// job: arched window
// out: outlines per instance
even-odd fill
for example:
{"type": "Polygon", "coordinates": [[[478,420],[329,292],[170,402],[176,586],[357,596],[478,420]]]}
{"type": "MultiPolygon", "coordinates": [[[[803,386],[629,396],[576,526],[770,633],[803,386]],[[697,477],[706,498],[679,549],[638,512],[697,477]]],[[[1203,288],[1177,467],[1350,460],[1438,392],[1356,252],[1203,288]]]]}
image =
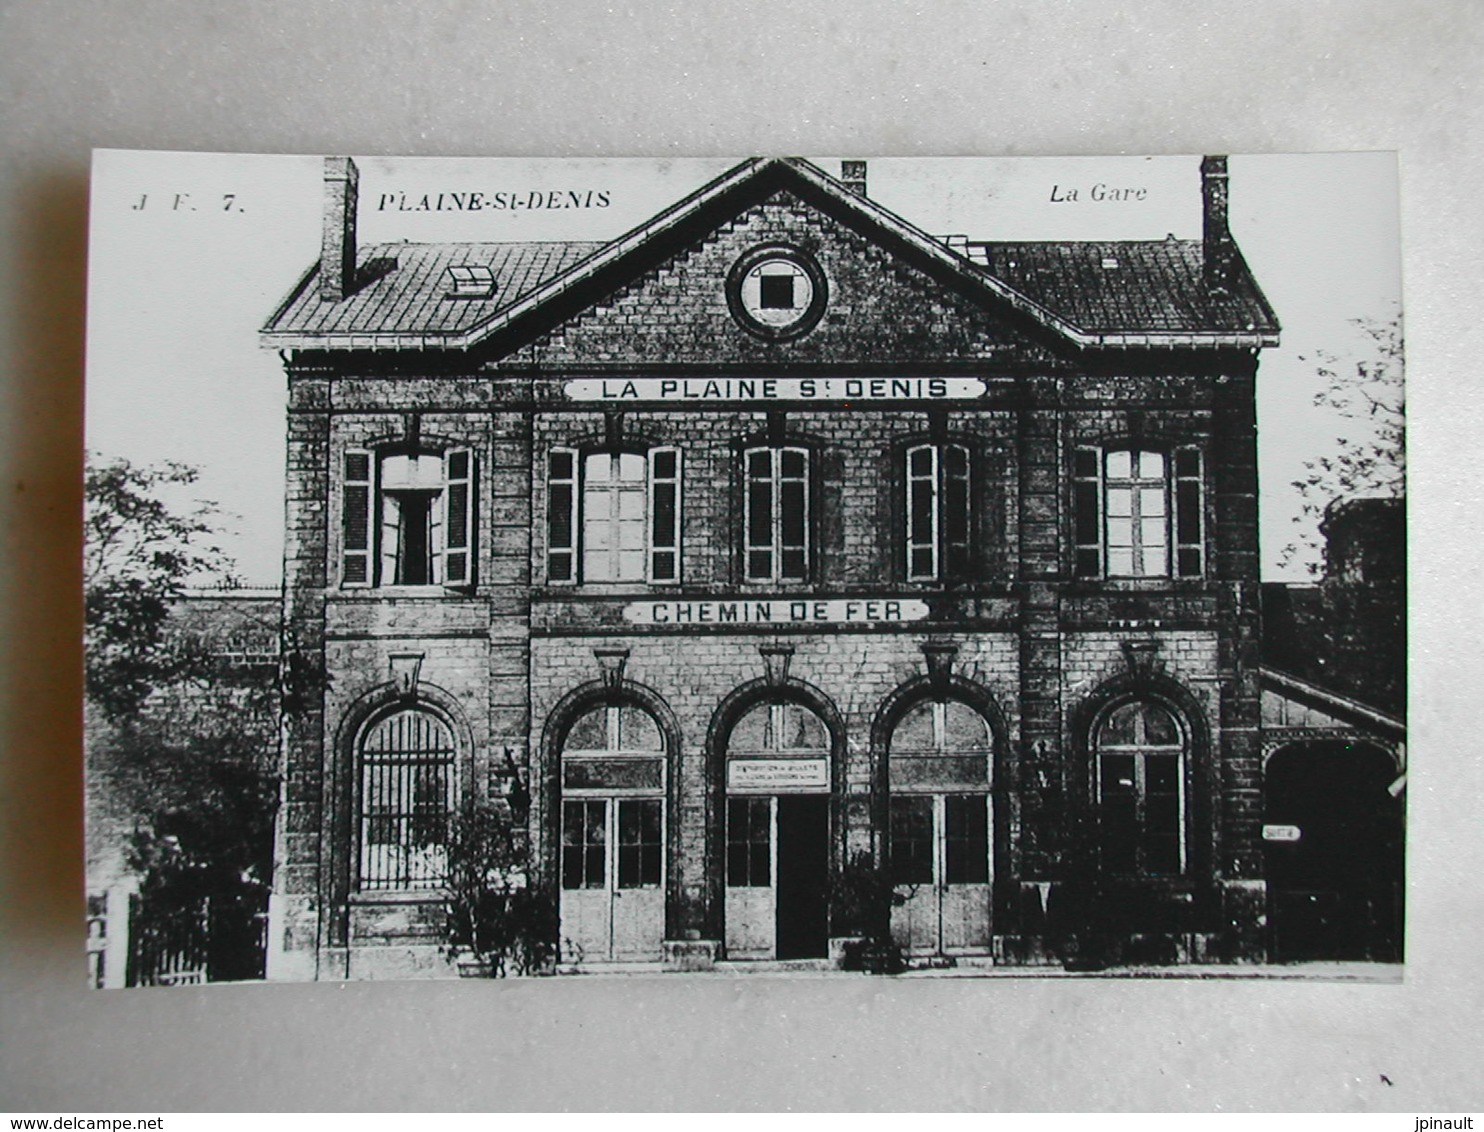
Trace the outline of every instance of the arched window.
{"type": "Polygon", "coordinates": [[[454,801],[455,744],[450,728],[438,717],[422,709],[407,709],[388,715],[372,725],[360,742],[360,889],[367,890],[411,889],[438,885],[445,875],[447,838],[454,801]]]}
{"type": "Polygon", "coordinates": [[[829,736],[824,723],[816,713],[804,706],[789,702],[765,702],[750,708],[732,728],[727,750],[731,756],[771,756],[828,752],[829,736]]]}
{"type": "Polygon", "coordinates": [[[1115,874],[1161,876],[1182,874],[1185,867],[1184,813],[1186,740],[1184,728],[1166,707],[1138,699],[1113,708],[1096,725],[1094,739],[1097,800],[1099,805],[1101,862],[1105,871],[1115,874]]]}
{"type": "MultiPolygon", "coordinates": [[[[794,703],[765,701],[748,710],[733,727],[728,744],[729,778],[740,790],[749,784],[749,772],[760,766],[776,770],[776,758],[810,760],[806,768],[813,774],[816,761],[824,758],[829,752],[829,734],[821,718],[808,708],[794,703]]],[[[728,798],[727,829],[727,883],[735,887],[770,886],[773,797],[739,795],[728,798]]],[[[828,785],[821,770],[818,781],[810,784],[822,787],[828,785]]]]}
{"type": "Polygon", "coordinates": [[[832,733],[823,716],[808,705],[785,698],[752,703],[731,725],[725,742],[725,944],[730,957],[777,958],[823,957],[827,952],[832,733]]]}
{"type": "Polygon", "coordinates": [[[563,750],[564,806],[562,875],[564,888],[605,888],[611,867],[616,867],[618,888],[658,885],[661,871],[661,799],[588,797],[587,792],[605,793],[659,792],[663,787],[662,737],[654,718],[638,706],[610,704],[586,713],[573,724],[563,750]],[[610,807],[616,824],[617,859],[610,865],[606,848],[609,839],[610,807]]]}

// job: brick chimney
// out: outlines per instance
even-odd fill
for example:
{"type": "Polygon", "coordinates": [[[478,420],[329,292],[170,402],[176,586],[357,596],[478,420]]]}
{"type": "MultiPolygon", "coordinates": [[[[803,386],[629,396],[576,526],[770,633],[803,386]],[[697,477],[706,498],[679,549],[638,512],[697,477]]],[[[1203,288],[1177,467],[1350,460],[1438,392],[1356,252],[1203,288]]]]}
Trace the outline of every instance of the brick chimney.
{"type": "Polygon", "coordinates": [[[320,271],[320,295],[324,301],[340,301],[355,291],[356,279],[357,245],[356,229],[359,175],[356,165],[350,157],[326,157],[324,167],[324,206],[320,271]]]}
{"type": "Polygon", "coordinates": [[[1205,156],[1201,164],[1203,207],[1203,274],[1207,289],[1212,293],[1223,294],[1230,292],[1235,270],[1236,254],[1228,223],[1228,173],[1226,156],[1205,156]]]}
{"type": "Polygon", "coordinates": [[[841,165],[841,180],[847,189],[863,197],[867,195],[867,163],[863,160],[842,160],[841,165]]]}

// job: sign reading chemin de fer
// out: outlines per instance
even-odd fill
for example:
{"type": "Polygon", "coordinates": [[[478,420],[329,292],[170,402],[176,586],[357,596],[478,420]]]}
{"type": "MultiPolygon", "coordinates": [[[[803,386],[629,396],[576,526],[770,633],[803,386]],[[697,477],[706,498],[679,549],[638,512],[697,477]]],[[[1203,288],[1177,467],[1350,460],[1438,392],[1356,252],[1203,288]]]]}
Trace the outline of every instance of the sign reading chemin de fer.
{"type": "Polygon", "coordinates": [[[745,378],[588,378],[568,380],[563,387],[568,399],[578,401],[633,401],[637,402],[872,401],[968,400],[982,398],[988,390],[984,381],[977,378],[939,377],[865,377],[797,378],[749,377],[745,378]]]}
{"type": "Polygon", "coordinates": [[[828,599],[755,598],[731,600],[688,600],[642,601],[628,604],[623,612],[627,621],[643,625],[812,624],[875,624],[923,620],[928,614],[927,603],[916,599],[874,598],[828,599]]]}

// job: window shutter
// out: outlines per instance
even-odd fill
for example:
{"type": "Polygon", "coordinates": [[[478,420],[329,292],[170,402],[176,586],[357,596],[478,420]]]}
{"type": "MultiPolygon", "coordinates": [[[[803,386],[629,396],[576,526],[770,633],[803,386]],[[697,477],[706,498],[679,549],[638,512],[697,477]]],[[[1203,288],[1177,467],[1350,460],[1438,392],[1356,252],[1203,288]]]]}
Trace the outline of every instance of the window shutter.
{"type": "Polygon", "coordinates": [[[342,585],[347,588],[372,586],[372,547],[374,486],[373,481],[374,463],[372,454],[369,450],[349,449],[344,452],[342,486],[342,585]]]}
{"type": "Polygon", "coordinates": [[[1102,524],[1103,494],[1102,471],[1102,452],[1096,448],[1084,447],[1075,449],[1073,475],[1074,575],[1078,577],[1097,577],[1103,573],[1102,556],[1103,551],[1102,524]]]}
{"type": "Polygon", "coordinates": [[[405,585],[399,566],[403,560],[402,551],[402,513],[400,503],[392,491],[381,491],[380,569],[379,577],[382,585],[405,585]]]}
{"type": "Polygon", "coordinates": [[[476,491],[475,453],[468,449],[452,449],[444,455],[446,482],[444,494],[444,559],[443,582],[446,586],[467,587],[474,583],[476,491]]]}
{"type": "Polygon", "coordinates": [[[906,507],[905,526],[907,557],[907,576],[909,580],[933,580],[939,576],[938,555],[939,527],[939,451],[933,446],[924,445],[910,448],[906,453],[906,507]]]}
{"type": "Polygon", "coordinates": [[[777,463],[778,579],[786,581],[805,581],[809,572],[810,483],[809,452],[802,448],[783,448],[774,452],[777,463]]]}
{"type": "Polygon", "coordinates": [[[548,455],[547,484],[547,573],[549,582],[574,583],[577,482],[578,457],[575,449],[553,448],[548,455]]]}
{"type": "Polygon", "coordinates": [[[1175,518],[1176,572],[1179,577],[1197,577],[1203,575],[1204,543],[1203,483],[1201,453],[1197,447],[1181,447],[1175,453],[1173,510],[1175,518]]]}
{"type": "Polygon", "coordinates": [[[649,454],[649,497],[648,504],[650,581],[658,583],[679,582],[681,574],[681,450],[673,447],[653,448],[649,454]]]}
{"type": "Polygon", "coordinates": [[[971,535],[971,478],[969,452],[965,446],[950,445],[941,450],[940,526],[943,558],[942,573],[945,578],[963,578],[969,574],[971,535]]]}
{"type": "Polygon", "coordinates": [[[774,498],[773,451],[765,448],[755,448],[744,451],[744,575],[749,580],[771,580],[774,576],[774,498]]]}

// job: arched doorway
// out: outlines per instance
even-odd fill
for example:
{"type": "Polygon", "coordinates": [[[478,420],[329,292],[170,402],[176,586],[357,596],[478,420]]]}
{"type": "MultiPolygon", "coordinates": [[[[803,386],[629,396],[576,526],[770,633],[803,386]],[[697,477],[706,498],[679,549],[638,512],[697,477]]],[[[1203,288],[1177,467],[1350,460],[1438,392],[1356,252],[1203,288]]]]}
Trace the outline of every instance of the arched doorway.
{"type": "Polygon", "coordinates": [[[830,826],[831,736],[822,718],[808,706],[791,700],[765,700],[744,711],[728,733],[725,749],[725,934],[727,953],[730,958],[813,958],[827,955],[830,826]]]}
{"type": "Polygon", "coordinates": [[[935,954],[987,952],[991,945],[993,812],[992,807],[993,739],[988,720],[968,704],[949,698],[932,698],[908,708],[892,730],[888,746],[889,858],[893,882],[906,899],[892,910],[892,932],[897,942],[910,952],[935,954]]]}
{"type": "Polygon", "coordinates": [[[1404,879],[1404,813],[1400,792],[1391,789],[1399,774],[1390,754],[1371,744],[1334,739],[1295,742],[1278,749],[1267,762],[1265,775],[1264,848],[1269,897],[1272,958],[1276,961],[1355,960],[1398,962],[1402,959],[1404,879]]]}
{"type": "Polygon", "coordinates": [[[635,702],[615,701],[590,708],[574,720],[561,747],[561,840],[559,853],[561,935],[564,957],[572,961],[656,960],[661,957],[665,925],[666,758],[664,737],[654,715],[635,702]]]}

